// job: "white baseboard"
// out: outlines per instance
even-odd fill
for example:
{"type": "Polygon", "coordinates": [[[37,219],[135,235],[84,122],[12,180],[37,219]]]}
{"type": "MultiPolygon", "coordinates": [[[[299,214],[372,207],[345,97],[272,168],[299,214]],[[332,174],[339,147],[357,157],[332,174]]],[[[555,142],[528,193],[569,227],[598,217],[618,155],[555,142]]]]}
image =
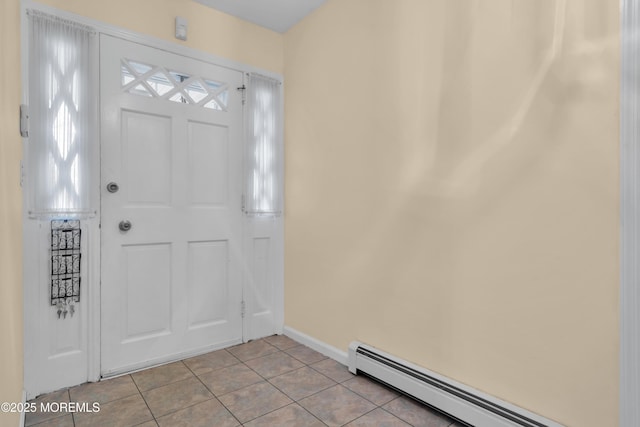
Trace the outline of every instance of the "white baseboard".
{"type": "Polygon", "coordinates": [[[322,354],[346,366],[348,365],[348,355],[346,351],[342,351],[337,348],[327,344],[319,340],[285,325],[284,330],[284,335],[300,343],[305,345],[322,354]]]}

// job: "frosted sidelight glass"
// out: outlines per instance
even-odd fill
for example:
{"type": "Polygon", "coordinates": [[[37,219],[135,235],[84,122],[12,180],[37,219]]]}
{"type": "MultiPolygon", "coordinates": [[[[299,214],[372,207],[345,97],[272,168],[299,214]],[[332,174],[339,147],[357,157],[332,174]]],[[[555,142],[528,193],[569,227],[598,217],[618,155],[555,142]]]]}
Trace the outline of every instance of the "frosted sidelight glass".
{"type": "Polygon", "coordinates": [[[246,135],[247,139],[245,161],[245,180],[246,186],[245,211],[250,214],[281,214],[282,208],[282,100],[281,83],[275,79],[251,73],[248,80],[247,95],[247,106],[246,135]]]}
{"type": "Polygon", "coordinates": [[[97,151],[96,114],[95,76],[92,57],[95,44],[95,32],[90,28],[36,11],[29,10],[29,106],[30,112],[26,178],[27,188],[27,208],[30,216],[35,217],[64,215],[87,216],[95,214],[95,208],[92,204],[92,160],[97,151]]]}

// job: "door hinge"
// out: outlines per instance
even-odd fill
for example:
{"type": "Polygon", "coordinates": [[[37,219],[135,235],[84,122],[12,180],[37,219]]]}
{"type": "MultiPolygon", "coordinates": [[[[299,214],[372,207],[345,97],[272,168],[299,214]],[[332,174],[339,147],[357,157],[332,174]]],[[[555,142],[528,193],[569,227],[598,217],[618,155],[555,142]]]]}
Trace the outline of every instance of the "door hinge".
{"type": "Polygon", "coordinates": [[[27,105],[21,103],[20,108],[20,118],[19,122],[20,132],[21,136],[25,138],[29,136],[29,110],[27,105]]]}
{"type": "Polygon", "coordinates": [[[241,197],[241,211],[244,212],[245,212],[245,197],[244,193],[241,197]]]}
{"type": "Polygon", "coordinates": [[[244,300],[242,301],[241,302],[241,318],[243,318],[245,317],[246,309],[246,305],[244,300]]]}
{"type": "Polygon", "coordinates": [[[241,91],[242,99],[242,105],[244,105],[246,101],[246,85],[243,84],[241,87],[237,87],[237,90],[240,91],[241,91]]]}

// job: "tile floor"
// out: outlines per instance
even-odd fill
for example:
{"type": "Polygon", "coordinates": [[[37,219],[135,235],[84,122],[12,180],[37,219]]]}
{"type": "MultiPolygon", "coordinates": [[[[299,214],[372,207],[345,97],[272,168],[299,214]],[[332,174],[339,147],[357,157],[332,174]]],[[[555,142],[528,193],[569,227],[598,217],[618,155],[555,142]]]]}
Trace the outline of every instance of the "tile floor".
{"type": "Polygon", "coordinates": [[[100,412],[50,413],[43,412],[27,413],[25,426],[52,427],[131,427],[234,427],[239,426],[256,427],[265,426],[288,427],[344,426],[355,427],[368,426],[463,427],[450,419],[363,376],[354,376],[342,365],[284,336],[274,336],[97,383],[89,383],[41,396],[33,401],[40,407],[40,402],[88,402],[90,407],[96,401],[100,406],[100,412]]]}

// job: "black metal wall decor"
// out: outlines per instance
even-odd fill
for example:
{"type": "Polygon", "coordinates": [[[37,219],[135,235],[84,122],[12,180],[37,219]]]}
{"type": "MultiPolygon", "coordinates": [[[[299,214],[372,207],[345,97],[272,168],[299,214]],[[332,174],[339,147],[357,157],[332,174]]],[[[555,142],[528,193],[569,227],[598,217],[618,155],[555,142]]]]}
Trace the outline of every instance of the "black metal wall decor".
{"type": "Polygon", "coordinates": [[[58,318],[63,314],[66,319],[68,310],[73,315],[75,309],[74,304],[80,301],[81,259],[81,235],[80,220],[51,220],[51,305],[58,307],[58,318]]]}

